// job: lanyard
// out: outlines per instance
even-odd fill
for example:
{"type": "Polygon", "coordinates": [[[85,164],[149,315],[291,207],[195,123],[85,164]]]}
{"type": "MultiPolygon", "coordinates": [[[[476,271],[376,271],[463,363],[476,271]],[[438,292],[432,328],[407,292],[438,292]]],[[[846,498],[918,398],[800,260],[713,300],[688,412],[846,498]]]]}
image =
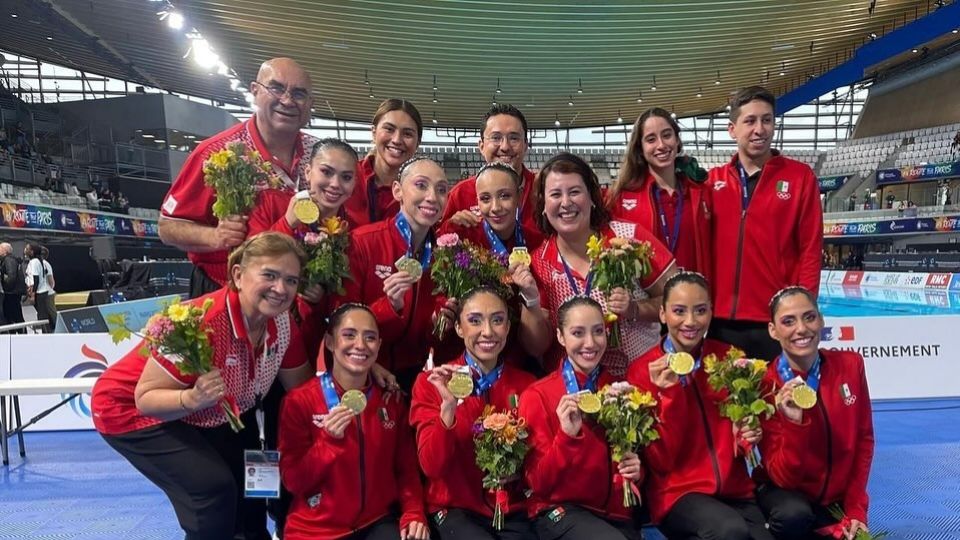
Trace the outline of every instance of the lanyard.
{"type": "Polygon", "coordinates": [[[579,387],[572,363],[569,358],[565,358],[562,367],[562,374],[567,393],[572,394],[577,393],[584,389],[592,392],[596,392],[596,386],[602,367],[598,365],[588,376],[583,388],[579,387]]]}
{"type": "MultiPolygon", "coordinates": [[[[579,286],[578,286],[569,266],[559,251],[559,245],[558,247],[558,255],[563,266],[564,271],[567,278],[568,282],[576,296],[580,296],[581,294],[579,286]]],[[[582,295],[585,296],[589,296],[592,289],[592,284],[594,272],[592,268],[588,272],[585,281],[585,289],[582,295]]]]}
{"type": "MultiPolygon", "coordinates": [[[[496,234],[485,219],[482,224],[492,251],[496,254],[501,255],[507,255],[507,250],[501,239],[496,234]]],[[[515,247],[526,247],[521,228],[520,217],[520,209],[518,208],[516,212],[515,224],[515,247]]]]}
{"type": "Polygon", "coordinates": [[[478,363],[471,357],[469,353],[464,351],[464,359],[467,365],[480,376],[473,393],[476,397],[482,395],[488,391],[497,381],[501,376],[504,366],[501,360],[495,369],[486,374],[483,373],[478,363]]]}
{"type": "MultiPolygon", "coordinates": [[[[396,227],[407,245],[406,257],[413,257],[413,244],[412,246],[413,233],[410,225],[402,211],[396,215],[396,227]]],[[[427,270],[429,266],[432,254],[432,231],[430,231],[425,242],[423,252],[419,261],[423,270],[427,270]]]]}
{"type": "Polygon", "coordinates": [[[368,179],[367,186],[367,198],[370,223],[373,223],[377,221],[377,188],[376,175],[368,179]]]}
{"type": "MultiPolygon", "coordinates": [[[[679,377],[682,385],[686,386],[688,383],[687,377],[700,368],[702,360],[702,343],[701,345],[701,354],[695,356],[693,372],[687,375],[680,375],[679,377]]],[[[663,347],[665,352],[672,354],[677,353],[676,349],[669,336],[669,335],[664,337],[663,347]]]]}
{"type": "MultiPolygon", "coordinates": [[[[326,371],[321,372],[317,372],[317,376],[327,407],[328,412],[333,408],[340,404],[340,397],[336,389],[332,375],[326,371]]],[[[373,387],[372,383],[364,393],[369,402],[373,387]]]]}
{"type": "Polygon", "coordinates": [[[750,198],[748,187],[748,181],[749,177],[743,165],[737,160],[737,167],[739,175],[742,192],[742,210],[746,211],[750,198]]]}
{"type": "Polygon", "coordinates": [[[683,208],[684,200],[681,181],[678,178],[676,191],[678,195],[678,202],[675,209],[675,216],[673,226],[673,233],[669,235],[667,219],[661,203],[661,194],[667,192],[654,185],[654,202],[656,210],[659,215],[661,230],[666,243],[671,253],[675,253],[675,249],[678,242],[681,221],[683,214],[683,208]]]}
{"type": "Polygon", "coordinates": [[[262,451],[266,451],[267,449],[265,437],[265,418],[261,395],[257,393],[256,400],[256,404],[255,417],[258,427],[260,446],[262,451]]]}
{"type": "MultiPolygon", "coordinates": [[[[813,391],[818,391],[820,379],[820,369],[821,359],[818,355],[813,365],[808,372],[805,382],[813,391]]],[[[788,362],[786,355],[782,352],[778,361],[777,369],[781,382],[785,383],[794,378],[794,373],[788,362]]]]}

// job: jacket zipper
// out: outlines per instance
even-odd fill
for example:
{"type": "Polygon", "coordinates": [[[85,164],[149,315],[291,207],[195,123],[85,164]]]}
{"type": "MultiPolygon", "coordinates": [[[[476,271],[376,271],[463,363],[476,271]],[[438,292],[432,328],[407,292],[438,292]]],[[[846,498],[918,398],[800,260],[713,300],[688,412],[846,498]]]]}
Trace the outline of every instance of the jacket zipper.
{"type": "MultiPolygon", "coordinates": [[[[419,288],[420,281],[418,280],[414,285],[412,290],[413,298],[412,308],[406,322],[402,335],[406,335],[409,331],[412,321],[416,314],[417,304],[418,304],[419,288]]],[[[395,373],[396,363],[396,347],[397,343],[392,343],[390,349],[390,371],[395,373]]]]}
{"type": "Polygon", "coordinates": [[[741,214],[741,218],[739,228],[737,258],[737,262],[734,286],[733,301],[730,318],[735,320],[738,302],[739,298],[740,278],[742,263],[743,241],[744,234],[746,209],[744,209],[741,214]]]}
{"type": "Polygon", "coordinates": [[[357,522],[360,519],[365,505],[365,494],[366,490],[365,481],[365,450],[364,437],[361,418],[357,417],[357,427],[359,450],[360,487],[360,501],[359,512],[357,518],[357,522]]]}
{"type": "Polygon", "coordinates": [[[827,443],[827,448],[826,452],[827,456],[827,467],[823,485],[819,496],[817,500],[822,504],[828,488],[832,471],[832,439],[830,422],[828,417],[827,412],[822,400],[818,400],[818,405],[825,422],[827,443]]]}
{"type": "Polygon", "coordinates": [[[695,380],[691,380],[691,385],[694,391],[697,401],[706,434],[706,439],[711,458],[714,471],[717,488],[716,493],[721,493],[722,483],[716,451],[712,438],[712,434],[708,422],[700,391],[697,387],[695,380]]]}

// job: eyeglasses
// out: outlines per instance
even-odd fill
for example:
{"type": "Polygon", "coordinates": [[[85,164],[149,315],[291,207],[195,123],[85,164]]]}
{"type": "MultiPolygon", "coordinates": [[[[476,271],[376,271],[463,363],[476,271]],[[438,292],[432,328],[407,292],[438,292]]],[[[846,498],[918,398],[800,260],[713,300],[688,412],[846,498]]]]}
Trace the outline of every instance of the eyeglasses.
{"type": "Polygon", "coordinates": [[[283,99],[284,96],[289,95],[290,99],[297,103],[305,103],[310,97],[310,93],[306,90],[299,88],[289,89],[283,85],[274,83],[273,84],[265,85],[255,80],[254,83],[262,87],[276,99],[283,99]]]}
{"type": "Polygon", "coordinates": [[[499,133],[494,133],[485,139],[495,145],[500,145],[505,139],[510,146],[516,146],[520,144],[525,140],[522,135],[514,133],[508,134],[506,137],[499,133]]]}

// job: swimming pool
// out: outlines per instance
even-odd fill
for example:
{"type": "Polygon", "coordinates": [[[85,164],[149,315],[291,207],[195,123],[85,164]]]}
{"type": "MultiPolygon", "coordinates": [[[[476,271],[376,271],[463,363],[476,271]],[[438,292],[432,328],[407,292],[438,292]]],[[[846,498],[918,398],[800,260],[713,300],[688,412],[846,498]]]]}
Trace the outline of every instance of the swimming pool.
{"type": "Polygon", "coordinates": [[[900,317],[914,315],[960,315],[960,293],[941,290],[912,290],[883,287],[842,286],[823,284],[820,290],[819,304],[824,315],[835,317],[900,317]]]}

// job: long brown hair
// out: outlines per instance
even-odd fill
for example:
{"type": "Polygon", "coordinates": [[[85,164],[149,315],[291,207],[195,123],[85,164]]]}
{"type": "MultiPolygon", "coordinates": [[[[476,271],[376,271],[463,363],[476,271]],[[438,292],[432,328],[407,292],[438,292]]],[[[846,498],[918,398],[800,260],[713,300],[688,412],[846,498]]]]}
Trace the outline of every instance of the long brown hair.
{"type": "Polygon", "coordinates": [[[659,107],[655,107],[647,110],[640,115],[634,124],[630,138],[622,161],[617,179],[608,191],[606,208],[610,209],[614,207],[621,191],[628,189],[636,189],[644,180],[648,171],[648,164],[643,155],[642,143],[643,135],[643,126],[648,119],[655,116],[665,119],[673,130],[678,141],[677,154],[682,153],[682,143],[680,143],[680,126],[667,110],[659,107]]]}
{"type": "Polygon", "coordinates": [[[561,152],[549,160],[539,171],[534,181],[535,211],[535,220],[540,231],[549,236],[556,232],[545,214],[545,180],[549,173],[554,172],[565,174],[575,173],[581,176],[590,196],[592,205],[590,223],[591,229],[597,230],[608,224],[611,216],[603,204],[601,189],[598,178],[587,162],[578,156],[567,152],[561,152]]]}
{"type": "Polygon", "coordinates": [[[418,145],[422,141],[423,129],[423,124],[421,116],[417,108],[411,102],[401,99],[395,98],[391,98],[383,101],[378,107],[372,120],[372,124],[375,128],[386,114],[393,111],[402,111],[411,117],[417,126],[418,138],[418,145]]]}

